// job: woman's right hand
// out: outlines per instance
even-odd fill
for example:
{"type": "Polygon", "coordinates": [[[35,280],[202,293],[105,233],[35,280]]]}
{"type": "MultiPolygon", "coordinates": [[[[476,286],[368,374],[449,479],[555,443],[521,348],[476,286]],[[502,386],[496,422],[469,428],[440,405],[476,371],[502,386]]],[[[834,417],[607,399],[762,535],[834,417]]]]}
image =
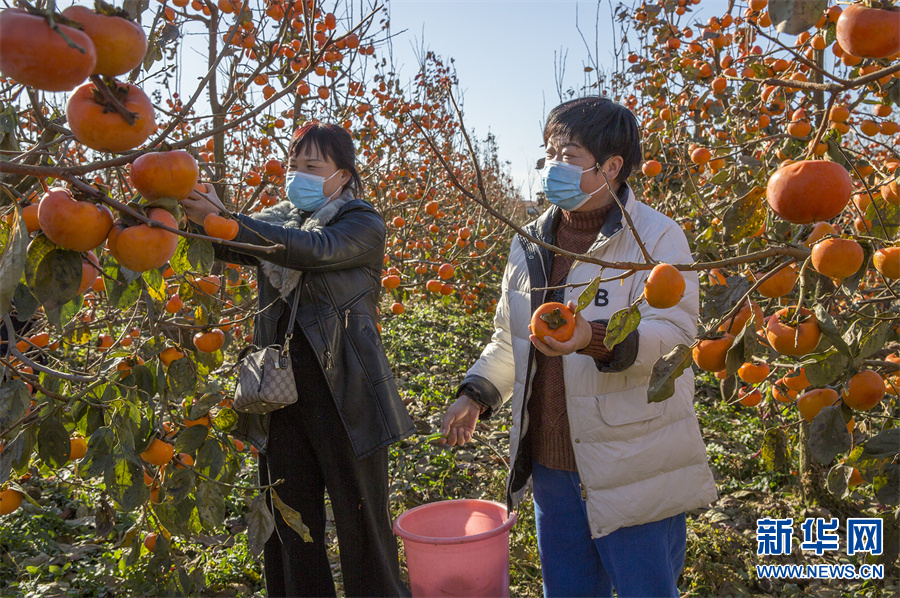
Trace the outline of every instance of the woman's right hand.
{"type": "Polygon", "coordinates": [[[442,421],[441,432],[446,438],[442,439],[441,444],[445,443],[451,446],[465,444],[472,440],[476,423],[481,411],[481,406],[465,394],[461,394],[448,409],[442,421]]]}
{"type": "Polygon", "coordinates": [[[210,213],[214,213],[219,214],[228,212],[217,195],[213,186],[205,183],[199,183],[205,185],[205,192],[202,193],[195,189],[191,193],[188,197],[180,202],[188,218],[198,224],[203,225],[206,216],[210,213]]]}

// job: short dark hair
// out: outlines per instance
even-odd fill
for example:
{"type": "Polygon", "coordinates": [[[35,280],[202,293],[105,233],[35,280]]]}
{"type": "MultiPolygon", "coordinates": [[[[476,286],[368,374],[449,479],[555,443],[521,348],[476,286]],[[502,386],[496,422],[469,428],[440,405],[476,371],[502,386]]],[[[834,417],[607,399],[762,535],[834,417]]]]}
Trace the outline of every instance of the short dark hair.
{"type": "Polygon", "coordinates": [[[559,105],[550,112],[545,125],[543,135],[545,145],[551,137],[558,136],[566,137],[584,146],[593,156],[598,164],[602,164],[612,156],[622,156],[623,165],[617,177],[618,183],[624,183],[632,171],[641,162],[640,131],[636,117],[629,109],[605,97],[593,96],[572,100],[559,105]]]}
{"type": "Polygon", "coordinates": [[[306,123],[295,131],[290,144],[288,152],[290,158],[297,156],[306,148],[311,146],[315,148],[319,154],[325,156],[333,161],[339,169],[344,169],[350,172],[351,178],[348,184],[357,198],[363,193],[363,185],[358,171],[356,167],[356,154],[353,140],[348,131],[339,125],[323,123],[314,120],[306,123]]]}

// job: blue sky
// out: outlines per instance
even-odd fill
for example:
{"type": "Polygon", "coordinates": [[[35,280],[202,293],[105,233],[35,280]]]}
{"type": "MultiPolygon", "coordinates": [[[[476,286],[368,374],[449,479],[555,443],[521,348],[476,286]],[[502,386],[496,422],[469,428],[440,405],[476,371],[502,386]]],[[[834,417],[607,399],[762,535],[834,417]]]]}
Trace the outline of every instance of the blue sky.
{"type": "MultiPolygon", "coordinates": [[[[501,160],[510,161],[510,170],[525,199],[540,188],[540,180],[535,176],[534,163],[543,155],[541,131],[545,114],[560,102],[553,66],[568,49],[563,89],[581,84],[587,52],[575,24],[578,24],[592,47],[598,3],[594,1],[506,1],[390,0],[387,5],[395,38],[392,42],[394,61],[400,75],[414,76],[417,64],[415,47],[425,46],[444,58],[454,58],[463,99],[466,126],[481,139],[490,131],[497,137],[501,160]]],[[[600,64],[612,65],[610,4],[604,0],[600,6],[599,38],[600,64]]]]}

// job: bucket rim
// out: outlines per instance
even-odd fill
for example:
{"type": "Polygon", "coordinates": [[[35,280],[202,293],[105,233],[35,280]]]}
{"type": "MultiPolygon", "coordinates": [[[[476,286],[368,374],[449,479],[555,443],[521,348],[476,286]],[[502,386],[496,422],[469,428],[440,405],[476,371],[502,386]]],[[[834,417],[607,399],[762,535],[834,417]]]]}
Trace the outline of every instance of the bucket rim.
{"type": "Polygon", "coordinates": [[[501,525],[489,531],[474,535],[440,538],[436,538],[415,534],[403,529],[401,521],[410,513],[444,503],[473,503],[494,505],[507,510],[507,505],[499,502],[479,499],[456,499],[431,502],[410,509],[399,515],[395,520],[392,527],[395,534],[404,540],[425,544],[438,545],[448,545],[470,543],[489,539],[507,532],[517,520],[517,513],[509,510],[507,520],[501,525]]]}

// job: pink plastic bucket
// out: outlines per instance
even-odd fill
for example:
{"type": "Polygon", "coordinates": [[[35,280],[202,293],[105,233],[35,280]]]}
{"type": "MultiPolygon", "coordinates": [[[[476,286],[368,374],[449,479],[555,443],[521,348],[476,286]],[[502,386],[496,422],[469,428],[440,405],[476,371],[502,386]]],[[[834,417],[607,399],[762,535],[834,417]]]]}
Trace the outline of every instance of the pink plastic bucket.
{"type": "Polygon", "coordinates": [[[514,511],[507,519],[507,506],[497,502],[472,499],[460,499],[426,504],[406,511],[395,520],[393,527],[395,533],[403,539],[412,594],[414,598],[453,596],[484,597],[509,597],[509,530],[516,520],[514,511]]]}

